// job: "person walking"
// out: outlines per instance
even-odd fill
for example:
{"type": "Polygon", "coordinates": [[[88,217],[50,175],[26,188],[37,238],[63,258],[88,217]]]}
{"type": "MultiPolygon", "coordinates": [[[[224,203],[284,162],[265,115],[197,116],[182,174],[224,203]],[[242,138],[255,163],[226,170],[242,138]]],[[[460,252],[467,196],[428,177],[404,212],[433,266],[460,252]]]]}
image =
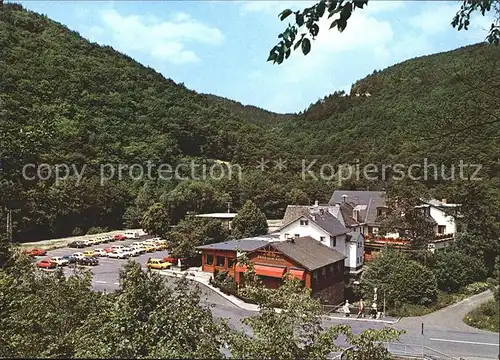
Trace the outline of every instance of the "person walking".
{"type": "Polygon", "coordinates": [[[364,317],[364,303],[363,298],[361,298],[359,304],[359,308],[358,312],[357,317],[358,318],[364,317]]]}
{"type": "Polygon", "coordinates": [[[350,315],[349,302],[347,299],[343,307],[343,311],[345,315],[345,317],[349,317],[350,315]]]}
{"type": "Polygon", "coordinates": [[[374,320],[377,316],[377,306],[376,302],[373,302],[371,309],[371,315],[374,320]]]}

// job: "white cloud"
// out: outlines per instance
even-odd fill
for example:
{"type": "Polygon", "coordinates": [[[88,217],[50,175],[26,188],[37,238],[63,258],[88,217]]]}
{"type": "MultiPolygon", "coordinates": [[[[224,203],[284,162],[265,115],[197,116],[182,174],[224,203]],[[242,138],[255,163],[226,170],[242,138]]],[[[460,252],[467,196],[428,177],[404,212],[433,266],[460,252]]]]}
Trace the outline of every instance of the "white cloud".
{"type": "Polygon", "coordinates": [[[289,8],[294,11],[303,9],[316,3],[318,1],[290,1],[286,0],[276,1],[269,1],[258,0],[254,1],[247,1],[239,2],[239,5],[241,5],[241,11],[243,14],[254,13],[265,13],[276,16],[285,9],[289,8]]]}
{"type": "Polygon", "coordinates": [[[346,29],[341,33],[334,29],[328,30],[333,19],[324,18],[320,20],[320,32],[317,38],[312,43],[312,47],[311,51],[307,56],[303,56],[299,48],[287,62],[283,64],[287,80],[295,82],[301,82],[313,76],[321,69],[331,69],[333,63],[345,64],[353,60],[349,58],[356,50],[363,49],[366,57],[373,57],[383,55],[387,52],[387,46],[391,44],[394,37],[394,33],[390,23],[386,21],[380,21],[362,12],[354,13],[349,22],[346,29]]]}
{"type": "Polygon", "coordinates": [[[186,13],[175,13],[169,21],[161,20],[153,16],[122,15],[115,10],[105,10],[100,13],[103,24],[101,30],[95,27],[91,30],[93,38],[101,38],[105,35],[110,36],[112,41],[111,45],[124,53],[138,53],[147,54],[157,61],[168,61],[175,64],[194,63],[201,61],[199,56],[192,50],[187,47],[192,43],[215,46],[222,44],[224,40],[224,36],[218,28],[211,27],[198,21],[186,13]]]}

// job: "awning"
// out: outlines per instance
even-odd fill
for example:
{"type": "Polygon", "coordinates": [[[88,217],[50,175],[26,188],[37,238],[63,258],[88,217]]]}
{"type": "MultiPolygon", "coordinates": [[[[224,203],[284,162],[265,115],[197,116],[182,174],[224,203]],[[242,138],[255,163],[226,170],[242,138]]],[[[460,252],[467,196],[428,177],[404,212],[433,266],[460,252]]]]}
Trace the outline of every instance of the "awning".
{"type": "Polygon", "coordinates": [[[284,274],[286,269],[281,267],[276,267],[260,265],[256,265],[254,266],[256,275],[265,276],[271,277],[282,278],[284,274]]]}
{"type": "Polygon", "coordinates": [[[289,272],[291,275],[295,277],[301,281],[303,281],[305,278],[305,271],[303,270],[294,269],[290,269],[289,272]]]}

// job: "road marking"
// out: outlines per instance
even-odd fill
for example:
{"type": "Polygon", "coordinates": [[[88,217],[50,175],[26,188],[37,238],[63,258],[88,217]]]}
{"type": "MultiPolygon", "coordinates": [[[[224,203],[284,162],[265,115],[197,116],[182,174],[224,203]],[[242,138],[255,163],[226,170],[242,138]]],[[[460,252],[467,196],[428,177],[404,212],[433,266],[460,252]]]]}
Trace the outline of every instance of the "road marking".
{"type": "Polygon", "coordinates": [[[447,342],[459,343],[470,344],[481,345],[494,346],[498,347],[499,345],[500,344],[489,343],[475,342],[467,341],[453,340],[445,339],[431,338],[428,340],[447,342]]]}
{"type": "Polygon", "coordinates": [[[103,283],[104,284],[108,282],[104,281],[101,281],[97,280],[94,282],[99,283],[103,283]]]}
{"type": "Polygon", "coordinates": [[[116,282],[113,284],[118,285],[119,285],[119,282],[116,282]]]}

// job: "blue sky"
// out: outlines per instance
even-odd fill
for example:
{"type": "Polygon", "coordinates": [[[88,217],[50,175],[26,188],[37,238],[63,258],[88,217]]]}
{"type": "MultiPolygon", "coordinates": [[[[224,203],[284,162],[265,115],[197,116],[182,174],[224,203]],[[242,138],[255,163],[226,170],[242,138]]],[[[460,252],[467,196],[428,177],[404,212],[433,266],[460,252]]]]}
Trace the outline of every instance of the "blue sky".
{"type": "Polygon", "coordinates": [[[266,62],[269,51],[275,44],[279,34],[288,23],[279,21],[277,16],[284,8],[302,9],[315,1],[199,1],[178,1],[19,1],[25,8],[44,14],[76,31],[93,42],[109,45],[177,82],[183,82],[187,87],[203,93],[210,93],[278,112],[297,112],[303,110],[310,104],[337,90],[349,91],[354,82],[373,72],[410,58],[453,49],[458,47],[483,41],[491,22],[491,17],[474,16],[470,30],[459,32],[451,27],[450,23],[461,3],[457,1],[390,1],[370,0],[367,7],[353,14],[345,31],[341,34],[336,30],[328,31],[328,23],[322,27],[309,55],[305,57],[298,51],[280,66],[266,62]]]}

